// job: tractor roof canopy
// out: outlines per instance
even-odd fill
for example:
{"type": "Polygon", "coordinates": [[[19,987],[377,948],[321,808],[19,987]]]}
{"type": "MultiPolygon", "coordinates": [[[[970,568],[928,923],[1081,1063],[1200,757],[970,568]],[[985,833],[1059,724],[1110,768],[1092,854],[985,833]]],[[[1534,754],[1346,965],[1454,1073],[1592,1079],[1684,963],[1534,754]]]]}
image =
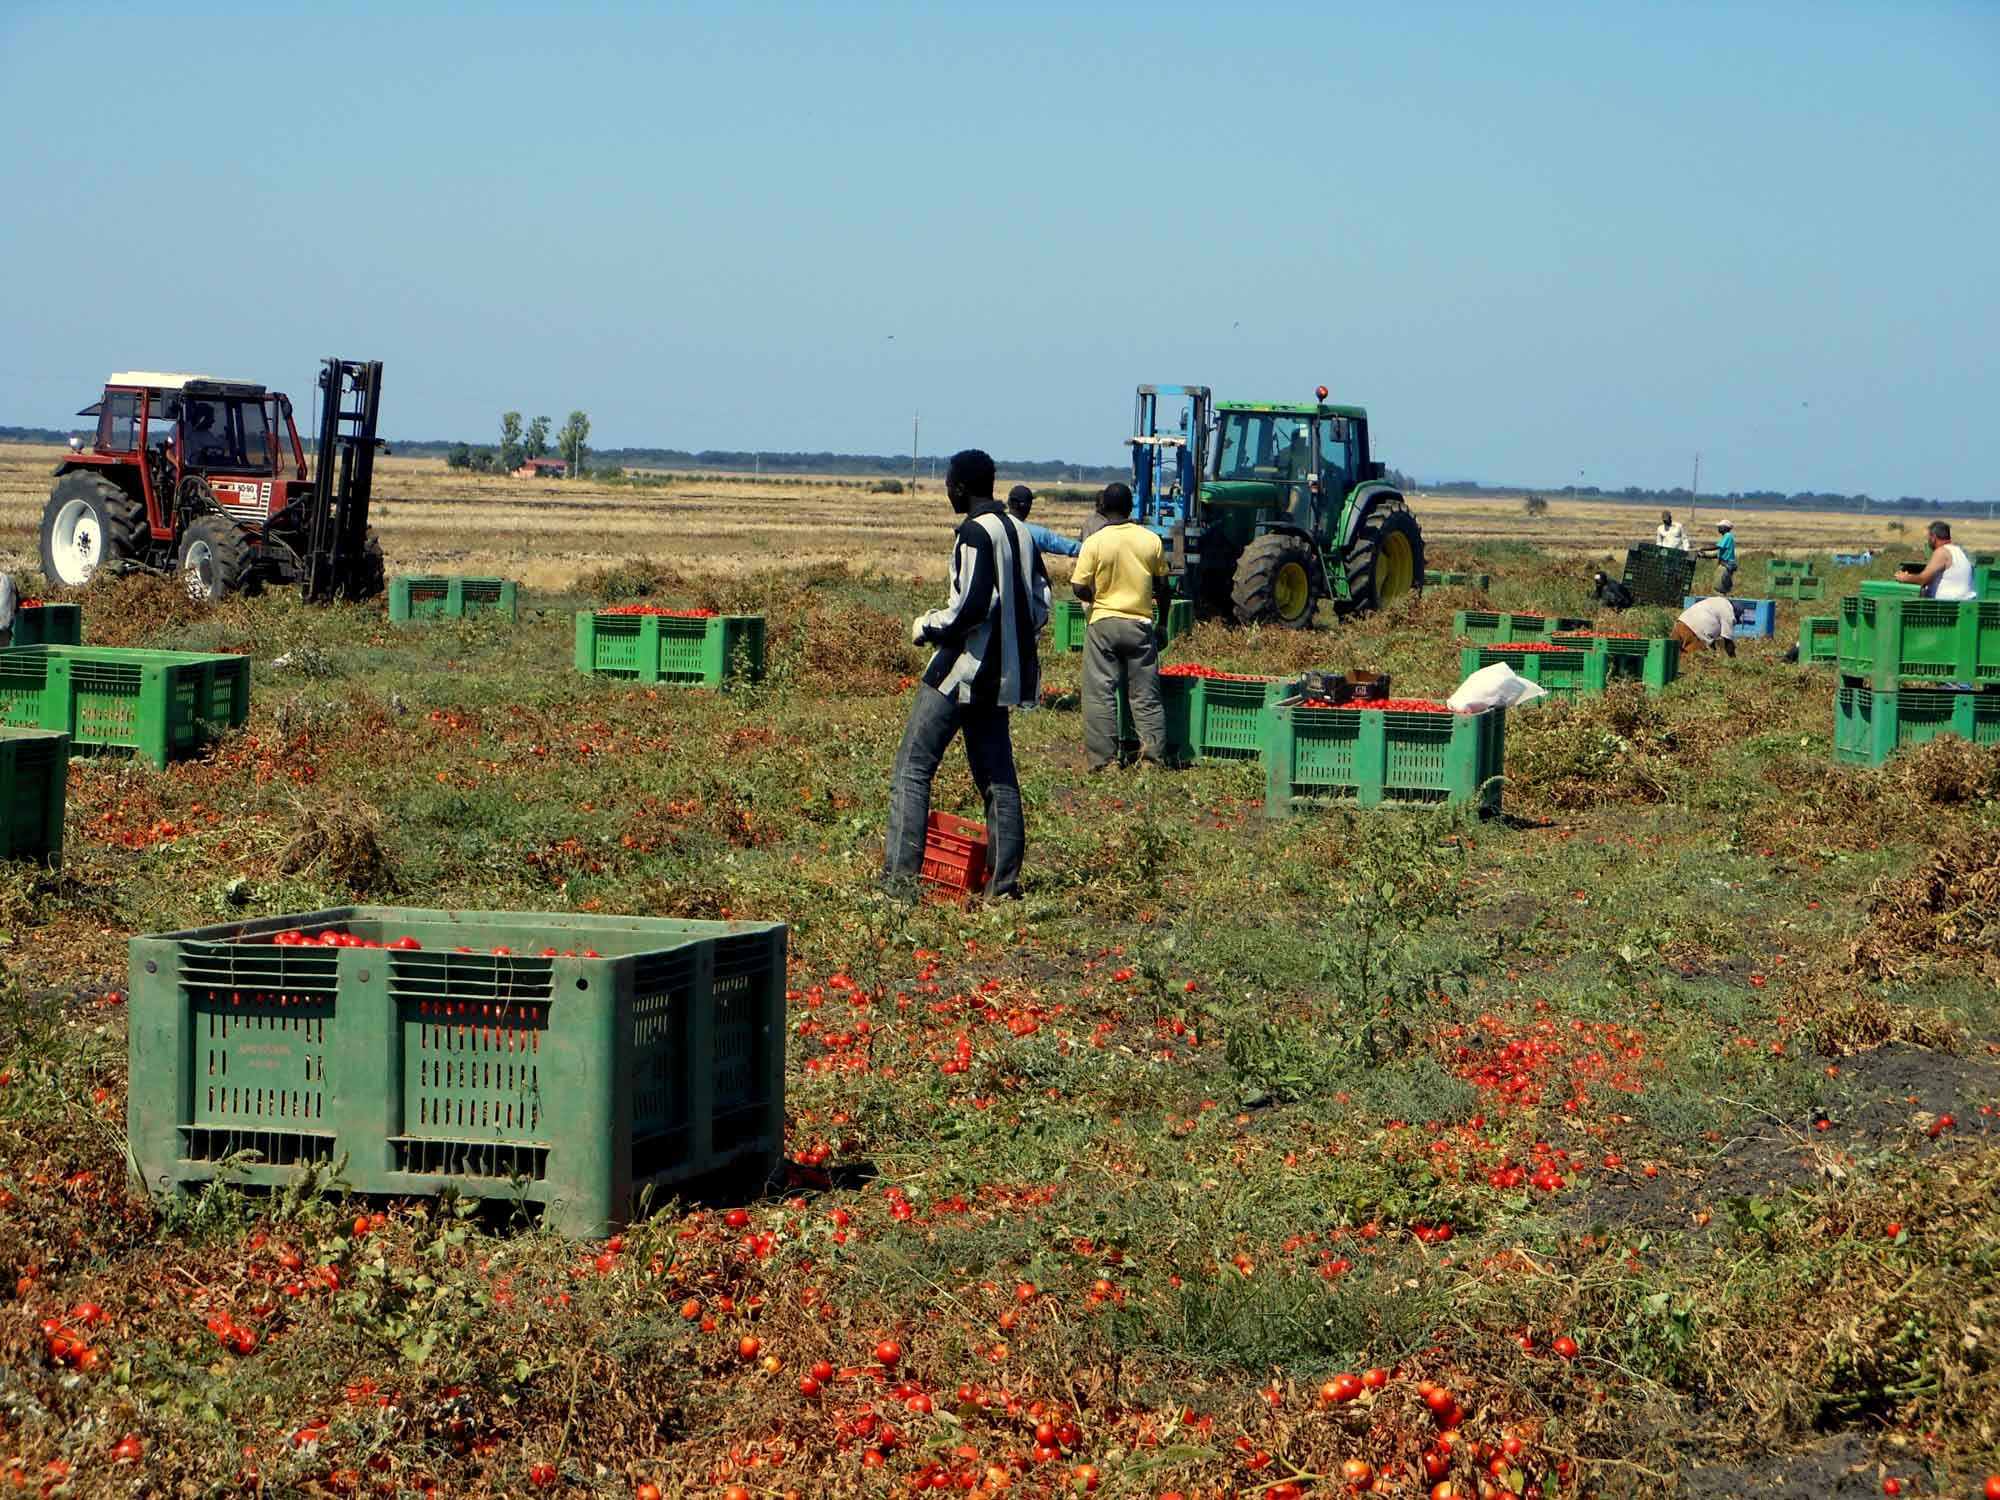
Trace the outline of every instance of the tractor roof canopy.
{"type": "Polygon", "coordinates": [[[1366,409],[1358,406],[1302,403],[1263,403],[1232,401],[1217,401],[1213,408],[1218,414],[1230,412],[1285,415],[1298,417],[1331,416],[1366,419],[1366,409]]]}
{"type": "Polygon", "coordinates": [[[131,371],[112,374],[105,384],[114,387],[140,387],[153,391],[186,390],[226,396],[262,396],[266,388],[259,384],[198,374],[148,371],[131,371]]]}

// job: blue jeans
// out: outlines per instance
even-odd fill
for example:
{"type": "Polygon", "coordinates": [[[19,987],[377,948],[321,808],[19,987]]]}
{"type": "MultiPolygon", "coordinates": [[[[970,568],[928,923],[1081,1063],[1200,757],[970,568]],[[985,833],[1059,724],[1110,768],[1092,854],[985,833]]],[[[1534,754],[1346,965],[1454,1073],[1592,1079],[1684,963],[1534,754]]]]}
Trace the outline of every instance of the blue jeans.
{"type": "Polygon", "coordinates": [[[934,776],[953,737],[963,731],[969,768],[984,801],[989,844],[990,896],[1017,897],[1025,841],[1021,799],[1012,749],[1007,709],[962,704],[920,683],[896,758],[890,784],[890,804],[883,875],[887,882],[913,881],[920,875],[934,776]]]}

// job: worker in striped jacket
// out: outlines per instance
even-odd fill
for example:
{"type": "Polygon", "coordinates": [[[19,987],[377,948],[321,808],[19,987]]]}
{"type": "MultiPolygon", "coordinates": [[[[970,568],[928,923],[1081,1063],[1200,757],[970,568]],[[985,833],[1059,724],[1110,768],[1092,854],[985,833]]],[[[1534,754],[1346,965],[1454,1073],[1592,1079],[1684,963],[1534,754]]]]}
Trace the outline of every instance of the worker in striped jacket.
{"type": "Polygon", "coordinates": [[[971,773],[985,803],[991,875],[988,894],[1017,899],[1024,846],[1023,817],[1007,712],[1037,703],[1040,687],[1036,637],[1051,617],[1051,590],[1044,564],[1026,527],[994,499],[995,464],[984,451],[966,450],[952,456],[946,473],[946,496],[960,517],[950,564],[951,595],[944,607],[915,618],[912,643],[936,647],[916,694],[892,773],[883,879],[894,887],[911,882],[920,874],[934,777],[949,743],[962,732],[971,773]]]}

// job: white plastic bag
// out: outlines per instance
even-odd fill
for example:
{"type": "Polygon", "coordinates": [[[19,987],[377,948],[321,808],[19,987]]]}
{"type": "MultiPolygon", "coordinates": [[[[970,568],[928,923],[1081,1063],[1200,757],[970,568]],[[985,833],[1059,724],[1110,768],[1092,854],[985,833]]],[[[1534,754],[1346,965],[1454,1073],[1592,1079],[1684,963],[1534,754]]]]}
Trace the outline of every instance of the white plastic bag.
{"type": "Polygon", "coordinates": [[[1448,706],[1455,711],[1478,711],[1493,707],[1512,707],[1546,695],[1545,689],[1519,675],[1503,661],[1473,672],[1448,699],[1448,706]]]}

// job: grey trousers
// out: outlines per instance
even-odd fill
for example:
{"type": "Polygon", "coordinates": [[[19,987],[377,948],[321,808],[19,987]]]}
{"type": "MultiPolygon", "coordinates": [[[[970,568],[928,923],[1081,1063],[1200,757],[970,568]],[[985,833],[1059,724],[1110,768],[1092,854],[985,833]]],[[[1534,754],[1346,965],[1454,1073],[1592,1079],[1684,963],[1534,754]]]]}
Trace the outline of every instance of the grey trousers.
{"type": "Polygon", "coordinates": [[[969,767],[985,804],[990,872],[988,895],[1017,898],[1024,847],[1023,813],[1006,708],[963,705],[926,684],[920,683],[892,771],[883,879],[892,885],[917,879],[921,871],[934,777],[951,740],[962,730],[969,767]]]}
{"type": "Polygon", "coordinates": [[[1165,761],[1165,728],[1159,679],[1157,638],[1153,623],[1114,617],[1093,621],[1088,628],[1082,670],[1082,701],[1085,743],[1091,769],[1101,769],[1119,759],[1119,729],[1116,690],[1123,686],[1145,759],[1161,762],[1165,761]]]}

